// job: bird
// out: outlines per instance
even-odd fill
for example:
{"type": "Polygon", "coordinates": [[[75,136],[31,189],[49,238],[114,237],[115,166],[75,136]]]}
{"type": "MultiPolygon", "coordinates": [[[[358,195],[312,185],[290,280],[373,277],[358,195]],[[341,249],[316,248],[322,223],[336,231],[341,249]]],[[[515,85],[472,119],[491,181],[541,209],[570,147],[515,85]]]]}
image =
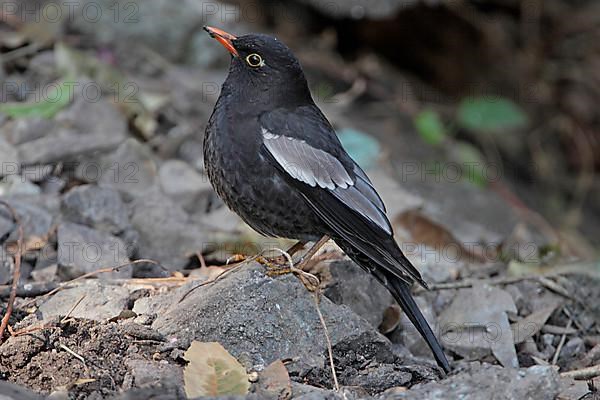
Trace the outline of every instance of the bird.
{"type": "Polygon", "coordinates": [[[290,254],[310,242],[314,244],[307,252],[301,262],[310,259],[324,243],[331,239],[359,266],[372,276],[388,290],[425,340],[439,366],[446,373],[450,372],[450,365],[439,342],[417,305],[411,293],[411,288],[415,283],[428,288],[419,272],[403,254],[393,236],[393,229],[386,215],[386,208],[369,177],[344,149],[332,125],[314,102],[301,65],[290,49],[274,36],[258,33],[236,36],[214,27],[204,26],[205,30],[231,54],[229,71],[206,127],[204,139],[204,163],[210,182],[225,204],[257,232],[266,236],[294,239],[299,242],[290,249],[290,254]]]}

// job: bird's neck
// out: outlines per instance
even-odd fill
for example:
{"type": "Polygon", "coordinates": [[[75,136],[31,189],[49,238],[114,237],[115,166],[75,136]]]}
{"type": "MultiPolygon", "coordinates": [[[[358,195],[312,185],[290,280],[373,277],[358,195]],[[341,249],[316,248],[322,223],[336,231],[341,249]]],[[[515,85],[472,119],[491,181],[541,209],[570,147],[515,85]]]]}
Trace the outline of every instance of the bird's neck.
{"type": "Polygon", "coordinates": [[[221,96],[227,96],[232,105],[235,104],[237,109],[246,114],[254,114],[259,115],[266,111],[270,111],[277,108],[292,108],[314,104],[308,88],[305,82],[273,82],[267,87],[262,87],[259,83],[255,85],[247,85],[240,87],[226,80],[222,88],[221,96]]]}

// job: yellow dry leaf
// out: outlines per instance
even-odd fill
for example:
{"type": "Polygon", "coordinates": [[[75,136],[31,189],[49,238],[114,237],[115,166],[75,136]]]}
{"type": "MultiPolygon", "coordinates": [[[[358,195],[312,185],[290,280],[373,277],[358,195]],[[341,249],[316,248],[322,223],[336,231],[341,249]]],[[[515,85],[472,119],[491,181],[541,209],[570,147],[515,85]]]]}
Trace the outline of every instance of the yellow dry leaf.
{"type": "Polygon", "coordinates": [[[246,395],[250,386],[245,368],[220,344],[216,342],[203,342],[193,341],[183,357],[190,363],[184,368],[184,379],[186,395],[190,398],[205,396],[246,395]]]}

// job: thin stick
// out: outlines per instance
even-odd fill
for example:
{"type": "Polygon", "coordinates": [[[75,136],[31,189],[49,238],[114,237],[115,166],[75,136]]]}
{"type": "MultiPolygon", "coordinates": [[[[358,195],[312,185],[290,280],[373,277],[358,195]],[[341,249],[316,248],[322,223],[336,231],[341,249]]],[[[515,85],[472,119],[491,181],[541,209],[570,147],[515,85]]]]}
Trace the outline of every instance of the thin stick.
{"type": "MultiPolygon", "coordinates": [[[[553,357],[552,361],[552,365],[556,365],[561,351],[565,343],[567,334],[565,332],[561,337],[560,341],[553,357]]],[[[569,321],[565,329],[567,331],[570,329],[573,322],[573,319],[569,319],[569,321]]]]}
{"type": "Polygon", "coordinates": [[[319,305],[320,301],[319,295],[320,291],[317,289],[314,293],[315,305],[321,324],[323,328],[327,344],[327,348],[329,357],[330,366],[334,383],[335,390],[339,392],[339,385],[336,372],[334,363],[332,346],[330,338],[326,324],[319,305]]]}
{"type": "Polygon", "coordinates": [[[9,211],[18,228],[17,251],[14,258],[14,266],[12,286],[5,315],[0,324],[0,343],[2,342],[2,338],[9,321],[13,308],[20,276],[21,259],[23,236],[24,235],[22,226],[19,218],[16,212],[12,206],[3,200],[0,200],[0,204],[4,205],[9,211]]]}
{"type": "Polygon", "coordinates": [[[600,376],[600,364],[585,368],[561,373],[560,376],[566,378],[572,378],[578,380],[588,380],[600,376]]]}
{"type": "Polygon", "coordinates": [[[84,293],[72,307],[61,321],[61,323],[63,323],[69,318],[71,314],[86,296],[84,293]]]}
{"type": "Polygon", "coordinates": [[[64,344],[60,344],[59,347],[60,347],[78,359],[85,365],[85,361],[84,357],[78,354],[65,345],[64,344]]]}
{"type": "Polygon", "coordinates": [[[160,266],[158,262],[148,259],[137,259],[139,260],[130,261],[116,266],[104,268],[99,269],[82,275],[69,281],[63,283],[54,289],[43,295],[44,296],[37,297],[24,304],[24,307],[30,306],[34,302],[40,299],[51,296],[71,284],[78,281],[104,273],[113,272],[130,265],[133,265],[141,263],[148,263],[160,266]]]}

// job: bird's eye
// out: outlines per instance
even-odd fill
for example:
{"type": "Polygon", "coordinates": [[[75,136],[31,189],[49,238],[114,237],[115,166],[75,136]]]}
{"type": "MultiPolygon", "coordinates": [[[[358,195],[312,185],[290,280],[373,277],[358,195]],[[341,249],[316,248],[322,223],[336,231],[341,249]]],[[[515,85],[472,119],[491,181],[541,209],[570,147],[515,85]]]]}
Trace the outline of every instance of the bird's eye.
{"type": "Polygon", "coordinates": [[[264,65],[264,62],[261,56],[255,53],[252,53],[246,57],[246,62],[252,67],[256,67],[264,65]]]}

